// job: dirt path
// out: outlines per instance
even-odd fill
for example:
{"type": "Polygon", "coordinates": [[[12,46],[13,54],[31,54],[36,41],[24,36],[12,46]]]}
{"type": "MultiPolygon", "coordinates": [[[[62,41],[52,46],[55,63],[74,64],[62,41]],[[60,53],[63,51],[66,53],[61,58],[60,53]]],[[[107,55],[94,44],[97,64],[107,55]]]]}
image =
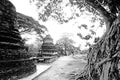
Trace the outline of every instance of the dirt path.
{"type": "Polygon", "coordinates": [[[70,80],[70,78],[74,75],[72,74],[76,74],[80,71],[83,70],[84,67],[86,63],[84,62],[82,62],[84,61],[78,58],[74,58],[71,56],[65,56],[58,59],[58,60],[53,63],[51,68],[49,69],[51,70],[49,70],[45,73],[35,78],[34,80],[70,80]]]}

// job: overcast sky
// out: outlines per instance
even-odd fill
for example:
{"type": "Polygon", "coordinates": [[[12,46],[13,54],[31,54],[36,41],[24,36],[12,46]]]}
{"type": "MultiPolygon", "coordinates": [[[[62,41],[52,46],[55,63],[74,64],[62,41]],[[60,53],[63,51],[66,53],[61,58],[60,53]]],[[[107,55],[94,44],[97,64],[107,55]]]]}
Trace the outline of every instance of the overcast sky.
{"type": "MultiPolygon", "coordinates": [[[[88,24],[86,25],[90,26],[94,24],[90,22],[90,20],[93,15],[86,15],[89,13],[85,13],[87,14],[84,14],[80,17],[70,21],[68,23],[60,24],[52,18],[51,17],[48,21],[44,22],[40,22],[40,24],[43,24],[47,27],[50,34],[54,40],[55,43],[61,36],[62,35],[64,34],[62,33],[68,33],[72,34],[72,39],[75,40],[76,44],[77,47],[80,43],[82,47],[84,50],[85,46],[85,45],[87,41],[84,40],[84,41],[80,39],[77,35],[78,32],[80,32],[84,35],[86,35],[90,33],[91,32],[84,30],[86,29],[82,29],[81,32],[78,28],[78,26],[80,26],[82,24],[88,24]]],[[[16,11],[32,17],[36,20],[38,20],[38,14],[36,8],[36,6],[29,3],[29,0],[10,0],[15,6],[16,7],[16,11]]],[[[105,28],[101,28],[95,27],[94,29],[97,33],[96,37],[97,36],[102,36],[103,34],[104,31],[105,33],[105,28]]],[[[69,8],[65,8],[66,13],[67,12],[70,13],[70,12],[69,8]]],[[[34,43],[35,38],[34,40],[33,37],[31,41],[28,42],[30,43],[34,43]]],[[[94,25],[97,26],[99,25],[99,22],[95,22],[94,25]]],[[[93,41],[93,40],[92,38],[91,40],[88,41],[92,43],[93,41]]],[[[69,16],[71,14],[68,14],[68,15],[69,16]]],[[[90,30],[89,28],[88,30],[90,30]]],[[[94,35],[93,37],[95,37],[94,35]]]]}

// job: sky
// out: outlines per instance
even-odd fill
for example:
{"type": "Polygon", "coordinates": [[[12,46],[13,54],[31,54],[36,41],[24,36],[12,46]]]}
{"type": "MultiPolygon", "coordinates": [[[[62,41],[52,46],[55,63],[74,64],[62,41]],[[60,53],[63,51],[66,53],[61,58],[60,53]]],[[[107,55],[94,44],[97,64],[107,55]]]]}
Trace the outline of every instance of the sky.
{"type": "MultiPolygon", "coordinates": [[[[56,19],[51,18],[49,19],[45,22],[38,21],[40,22],[38,23],[45,25],[48,29],[49,33],[53,39],[54,40],[54,44],[58,39],[60,39],[63,34],[68,33],[72,34],[71,38],[76,42],[75,46],[79,46],[80,43],[82,47],[82,49],[85,49],[85,46],[86,42],[94,43],[93,42],[94,39],[89,40],[89,41],[82,40],[77,36],[77,32],[78,34],[79,32],[84,36],[88,34],[90,34],[89,30],[92,28],[88,27],[90,28],[87,30],[86,31],[83,27],[80,32],[80,29],[78,29],[78,25],[79,26],[82,24],[88,24],[86,25],[91,26],[93,25],[93,23],[90,22],[91,19],[93,15],[88,15],[90,14],[86,12],[86,14],[84,14],[80,17],[73,20],[71,20],[67,23],[61,24],[56,21],[54,20],[56,19]]],[[[38,20],[38,15],[37,11],[36,6],[29,3],[29,0],[10,0],[15,6],[16,7],[16,11],[32,17],[36,20],[38,20]]],[[[96,21],[94,24],[96,27],[92,30],[94,30],[98,33],[94,36],[92,37],[101,36],[103,35],[105,31],[105,27],[101,28],[98,28],[99,24],[99,21],[96,21]]],[[[29,35],[28,35],[27,34],[28,38],[32,38],[26,43],[31,44],[33,43],[34,45],[35,39],[37,37],[29,35]]],[[[67,16],[65,17],[67,17],[71,16],[69,7],[65,7],[67,8],[63,8],[65,9],[63,10],[67,12],[67,16]]]]}

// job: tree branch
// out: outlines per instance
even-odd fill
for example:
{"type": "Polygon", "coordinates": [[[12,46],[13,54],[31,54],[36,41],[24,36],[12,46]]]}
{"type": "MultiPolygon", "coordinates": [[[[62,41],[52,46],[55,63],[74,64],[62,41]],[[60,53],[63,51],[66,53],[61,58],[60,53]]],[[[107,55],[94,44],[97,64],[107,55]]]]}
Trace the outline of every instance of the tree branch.
{"type": "Polygon", "coordinates": [[[97,68],[103,64],[111,60],[110,58],[106,58],[96,64],[95,68],[97,68]]]}
{"type": "Polygon", "coordinates": [[[85,0],[86,3],[94,8],[102,15],[106,25],[106,31],[104,35],[103,35],[99,41],[103,40],[101,39],[104,38],[109,31],[111,27],[113,21],[115,20],[116,16],[111,13],[110,13],[96,0],[85,0]]]}
{"type": "Polygon", "coordinates": [[[106,17],[107,18],[111,18],[112,16],[105,8],[101,6],[101,5],[98,1],[94,0],[85,0],[86,2],[87,3],[98,11],[102,14],[102,16],[106,17]]]}
{"type": "MultiPolygon", "coordinates": [[[[100,13],[103,17],[105,21],[107,28],[108,31],[110,28],[110,24],[111,26],[110,22],[112,22],[115,18],[115,16],[111,13],[108,12],[98,1],[94,0],[85,0],[87,4],[88,4],[94,8],[99,12],[100,12],[100,13]]],[[[108,32],[107,30],[106,32],[108,32]]]]}
{"type": "Polygon", "coordinates": [[[102,60],[96,64],[95,68],[97,68],[103,64],[107,62],[112,60],[112,59],[116,58],[120,59],[120,57],[117,55],[120,53],[116,53],[112,58],[108,58],[108,57],[102,60]]]}

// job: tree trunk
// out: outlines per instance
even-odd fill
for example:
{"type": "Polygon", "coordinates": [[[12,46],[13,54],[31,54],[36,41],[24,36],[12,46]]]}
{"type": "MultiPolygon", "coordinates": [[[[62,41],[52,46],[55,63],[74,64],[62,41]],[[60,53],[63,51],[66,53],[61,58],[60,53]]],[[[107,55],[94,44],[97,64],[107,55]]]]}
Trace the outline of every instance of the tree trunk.
{"type": "Polygon", "coordinates": [[[120,57],[120,15],[113,21],[109,23],[112,24],[105,34],[98,43],[94,45],[89,49],[89,53],[87,57],[88,58],[88,62],[85,69],[81,74],[77,80],[120,80],[119,73],[118,65],[120,57]]]}

